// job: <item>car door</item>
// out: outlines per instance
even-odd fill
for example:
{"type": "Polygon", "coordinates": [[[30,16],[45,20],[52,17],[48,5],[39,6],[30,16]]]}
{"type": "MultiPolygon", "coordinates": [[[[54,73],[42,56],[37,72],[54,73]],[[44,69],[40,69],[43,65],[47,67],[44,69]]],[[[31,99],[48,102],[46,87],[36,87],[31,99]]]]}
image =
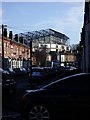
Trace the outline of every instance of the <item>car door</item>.
{"type": "Polygon", "coordinates": [[[48,91],[45,97],[47,97],[48,101],[52,101],[48,104],[51,104],[52,102],[52,108],[55,112],[57,115],[64,116],[71,114],[70,113],[73,101],[73,99],[70,94],[70,87],[71,83],[70,85],[71,78],[66,78],[68,79],[65,79],[58,81],[50,86],[49,85],[49,89],[47,89],[48,91]]]}
{"type": "Polygon", "coordinates": [[[55,97],[56,101],[56,106],[57,106],[59,111],[58,111],[60,115],[60,111],[62,115],[66,117],[69,116],[73,115],[75,106],[75,97],[71,92],[71,87],[75,78],[76,77],[67,77],[66,79],[62,80],[61,81],[58,85],[56,91],[56,96],[55,94],[56,99],[55,97]]]}
{"type": "Polygon", "coordinates": [[[81,112],[82,114],[82,110],[89,110],[87,109],[88,107],[90,111],[90,102],[89,104],[90,96],[90,92],[89,88],[90,90],[89,84],[90,86],[90,81],[88,79],[90,78],[83,76],[85,75],[75,75],[71,77],[67,77],[65,78],[60,80],[53,84],[48,87],[50,89],[46,89],[48,90],[48,95],[46,95],[47,99],[52,101],[48,104],[54,103],[52,105],[52,107],[57,114],[60,115],[66,116],[70,116],[74,117],[80,114],[81,112]]]}
{"type": "Polygon", "coordinates": [[[56,96],[57,98],[57,106],[62,107],[62,111],[67,115],[71,115],[75,117],[76,116],[80,117],[84,116],[88,116],[89,118],[90,106],[90,82],[89,78],[90,78],[88,74],[79,74],[81,75],[71,76],[73,77],[68,77],[62,81],[61,81],[60,85],[59,83],[56,90],[57,90],[56,96]]]}
{"type": "Polygon", "coordinates": [[[71,83],[72,83],[70,86],[70,92],[71,96],[73,99],[73,105],[72,103],[73,111],[74,115],[80,117],[81,118],[83,116],[88,116],[90,109],[90,86],[89,88],[90,84],[89,75],[88,77],[85,73],[85,75],[82,75],[75,77],[71,83]]]}

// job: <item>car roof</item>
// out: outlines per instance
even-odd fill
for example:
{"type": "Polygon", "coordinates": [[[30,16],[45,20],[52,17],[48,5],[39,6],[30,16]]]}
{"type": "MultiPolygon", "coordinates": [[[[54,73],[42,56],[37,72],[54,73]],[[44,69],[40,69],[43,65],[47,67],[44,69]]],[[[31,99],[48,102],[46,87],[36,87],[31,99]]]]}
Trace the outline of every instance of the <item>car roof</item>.
{"type": "Polygon", "coordinates": [[[72,75],[71,75],[57,80],[46,85],[41,88],[42,89],[46,88],[52,85],[53,84],[60,82],[58,81],[63,81],[69,78],[75,77],[78,76],[89,75],[90,77],[90,73],[80,73],[72,75]]]}
{"type": "Polygon", "coordinates": [[[32,69],[45,69],[42,67],[32,67],[32,69]]]}

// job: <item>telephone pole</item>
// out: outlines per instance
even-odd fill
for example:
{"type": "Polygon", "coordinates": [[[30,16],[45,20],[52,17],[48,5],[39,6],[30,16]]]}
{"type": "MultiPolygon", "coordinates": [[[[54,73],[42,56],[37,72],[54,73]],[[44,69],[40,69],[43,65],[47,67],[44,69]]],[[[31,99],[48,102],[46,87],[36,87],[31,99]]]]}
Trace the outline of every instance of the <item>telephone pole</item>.
{"type": "Polygon", "coordinates": [[[26,36],[27,42],[29,45],[30,51],[29,55],[30,53],[30,59],[29,63],[30,61],[30,67],[29,65],[30,69],[30,73],[29,80],[31,86],[31,90],[33,88],[32,81],[32,43],[33,37],[32,33],[28,32],[26,36]]]}
{"type": "Polygon", "coordinates": [[[4,41],[3,37],[4,29],[4,25],[2,23],[2,68],[4,68],[4,41]]]}
{"type": "Polygon", "coordinates": [[[7,26],[2,24],[2,68],[4,68],[4,27],[8,27],[7,26]]]}
{"type": "Polygon", "coordinates": [[[32,89],[32,38],[30,41],[30,77],[31,79],[30,78],[31,87],[32,89]]]}

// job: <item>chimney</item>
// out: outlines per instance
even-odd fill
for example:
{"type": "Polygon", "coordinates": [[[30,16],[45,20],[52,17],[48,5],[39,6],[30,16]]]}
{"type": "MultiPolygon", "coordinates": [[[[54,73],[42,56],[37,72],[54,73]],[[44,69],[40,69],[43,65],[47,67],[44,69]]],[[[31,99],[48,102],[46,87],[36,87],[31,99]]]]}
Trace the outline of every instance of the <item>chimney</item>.
{"type": "Polygon", "coordinates": [[[17,43],[18,41],[18,34],[15,34],[15,38],[14,38],[17,43]]]}
{"type": "Polygon", "coordinates": [[[13,35],[12,31],[9,31],[9,37],[12,41],[13,35]]]}
{"type": "Polygon", "coordinates": [[[23,37],[21,35],[19,38],[19,42],[23,44],[23,37]]]}
{"type": "Polygon", "coordinates": [[[6,36],[7,38],[7,28],[4,28],[4,34],[3,32],[5,38],[6,36]]]}

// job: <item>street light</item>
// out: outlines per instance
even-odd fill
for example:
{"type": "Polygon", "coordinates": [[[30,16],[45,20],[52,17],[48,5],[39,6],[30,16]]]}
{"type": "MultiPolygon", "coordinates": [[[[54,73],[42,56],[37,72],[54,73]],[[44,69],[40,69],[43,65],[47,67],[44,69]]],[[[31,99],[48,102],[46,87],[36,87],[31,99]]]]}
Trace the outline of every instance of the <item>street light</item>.
{"type": "Polygon", "coordinates": [[[32,87],[32,38],[30,41],[30,75],[31,81],[30,79],[31,83],[31,89],[32,87]]]}
{"type": "Polygon", "coordinates": [[[4,27],[8,27],[7,26],[2,24],[2,68],[4,68],[4,37],[3,39],[4,33],[4,27]]]}
{"type": "Polygon", "coordinates": [[[29,44],[30,50],[30,79],[29,77],[30,80],[30,84],[32,89],[32,38],[28,36],[30,35],[27,35],[27,41],[28,39],[27,43],[29,44]]]}

